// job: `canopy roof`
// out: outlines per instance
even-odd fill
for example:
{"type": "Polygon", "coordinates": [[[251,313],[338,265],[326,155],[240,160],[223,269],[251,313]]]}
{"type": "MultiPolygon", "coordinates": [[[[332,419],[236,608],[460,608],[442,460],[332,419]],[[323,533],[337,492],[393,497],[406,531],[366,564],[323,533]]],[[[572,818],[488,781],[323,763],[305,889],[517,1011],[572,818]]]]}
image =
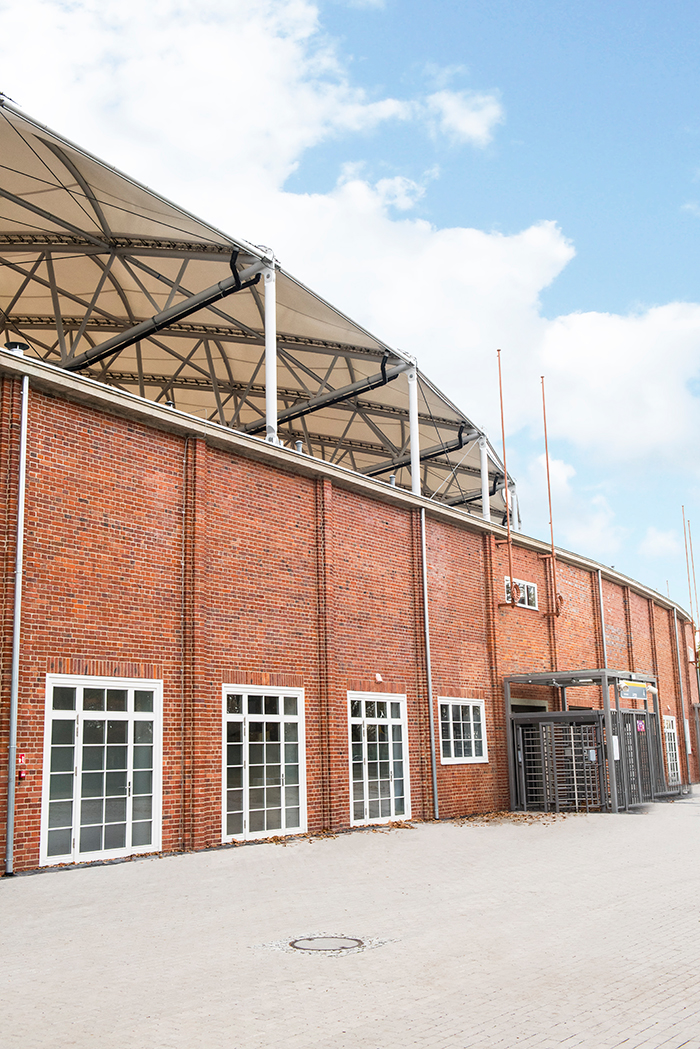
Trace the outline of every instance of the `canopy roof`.
{"type": "MultiPolygon", "coordinates": [[[[31,355],[106,383],[238,430],[264,435],[265,413],[264,346],[264,296],[261,285],[245,283],[245,271],[271,257],[267,249],[228,237],[0,101],[0,319],[7,341],[25,341],[31,355]],[[104,351],[106,341],[222,282],[232,283],[232,272],[244,274],[244,287],[116,350],[104,351]]],[[[407,379],[401,372],[412,359],[378,340],[281,269],[276,270],[279,439],[288,445],[301,440],[306,453],[385,480],[393,473],[399,486],[410,488],[407,379]]],[[[478,428],[418,371],[422,492],[442,501],[481,513],[478,428]]],[[[488,445],[491,508],[499,521],[504,513],[502,464],[488,445]]]]}

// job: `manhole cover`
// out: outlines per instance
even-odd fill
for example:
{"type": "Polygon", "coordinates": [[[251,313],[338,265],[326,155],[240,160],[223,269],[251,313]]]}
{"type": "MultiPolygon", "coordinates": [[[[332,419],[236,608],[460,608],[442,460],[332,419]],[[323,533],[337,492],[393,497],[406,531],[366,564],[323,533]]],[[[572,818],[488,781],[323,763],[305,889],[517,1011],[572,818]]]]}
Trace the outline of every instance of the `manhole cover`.
{"type": "Polygon", "coordinates": [[[296,949],[311,951],[339,951],[356,949],[364,945],[362,940],[354,938],[342,937],[320,936],[296,939],[290,942],[289,946],[296,949]]]}

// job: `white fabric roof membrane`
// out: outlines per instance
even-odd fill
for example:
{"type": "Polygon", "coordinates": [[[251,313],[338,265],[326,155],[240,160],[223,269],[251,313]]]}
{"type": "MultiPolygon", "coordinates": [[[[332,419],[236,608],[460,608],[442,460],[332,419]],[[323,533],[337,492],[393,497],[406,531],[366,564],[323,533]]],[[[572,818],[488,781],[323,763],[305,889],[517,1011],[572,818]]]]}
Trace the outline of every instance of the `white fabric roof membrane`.
{"type": "MultiPolygon", "coordinates": [[[[0,101],[0,317],[6,341],[24,341],[38,358],[223,425],[264,436],[265,409],[263,283],[244,288],[114,352],[89,359],[95,347],[232,276],[232,255],[238,273],[265,257],[266,249],[229,237],[186,212],[0,101]]],[[[410,488],[407,376],[402,373],[389,382],[286,420],[283,413],[314,398],[343,388],[410,361],[406,355],[384,344],[280,269],[277,273],[278,389],[279,437],[286,445],[301,440],[306,453],[388,481],[393,472],[398,486],[410,488]]],[[[419,405],[423,494],[481,514],[478,428],[419,371],[419,405]]],[[[491,508],[500,522],[504,513],[502,464],[489,445],[491,508]]]]}

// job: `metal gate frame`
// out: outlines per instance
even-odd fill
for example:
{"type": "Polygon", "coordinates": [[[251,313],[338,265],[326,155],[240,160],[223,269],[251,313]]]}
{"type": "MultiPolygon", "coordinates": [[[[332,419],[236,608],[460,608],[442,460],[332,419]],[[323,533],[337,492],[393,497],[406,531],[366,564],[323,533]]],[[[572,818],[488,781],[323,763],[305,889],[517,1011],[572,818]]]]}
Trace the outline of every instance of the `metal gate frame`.
{"type": "Polygon", "coordinates": [[[512,676],[504,679],[511,808],[517,810],[532,808],[533,795],[528,799],[528,776],[540,777],[541,809],[559,811],[563,808],[619,812],[667,796],[682,793],[685,784],[670,790],[666,780],[656,680],[650,676],[604,668],[593,670],[541,673],[512,676]],[[513,700],[510,686],[518,683],[558,688],[561,710],[514,713],[513,703],[527,703],[527,699],[513,700]],[[620,681],[633,681],[645,686],[653,699],[654,710],[623,710],[620,706],[620,681]],[[603,708],[571,711],[567,707],[567,688],[597,684],[602,689],[603,708]],[[535,758],[530,772],[525,767],[528,758],[526,742],[536,732],[539,737],[539,758],[534,741],[529,743],[535,758]],[[593,777],[585,769],[586,761],[597,767],[597,777],[593,777]],[[614,688],[615,707],[610,704],[610,685],[614,688]],[[595,752],[595,757],[582,755],[584,749],[595,752]],[[595,743],[584,748],[584,739],[595,743]],[[579,797],[579,783],[583,788],[583,798],[579,797]]]}

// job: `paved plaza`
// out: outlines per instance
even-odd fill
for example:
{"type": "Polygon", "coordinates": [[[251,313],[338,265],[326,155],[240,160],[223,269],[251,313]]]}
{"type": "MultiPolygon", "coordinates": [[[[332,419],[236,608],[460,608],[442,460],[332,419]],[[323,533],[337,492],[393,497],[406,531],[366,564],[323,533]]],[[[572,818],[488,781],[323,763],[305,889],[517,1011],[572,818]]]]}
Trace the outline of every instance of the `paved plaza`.
{"type": "Polygon", "coordinates": [[[351,1049],[565,1047],[644,1049],[700,1047],[700,794],[636,814],[417,824],[411,827],[359,831],[334,837],[262,844],[0,880],[1,981],[0,1045],[5,1049],[351,1049]],[[357,938],[366,946],[334,952],[291,949],[289,941],[316,935],[357,938]]]}

